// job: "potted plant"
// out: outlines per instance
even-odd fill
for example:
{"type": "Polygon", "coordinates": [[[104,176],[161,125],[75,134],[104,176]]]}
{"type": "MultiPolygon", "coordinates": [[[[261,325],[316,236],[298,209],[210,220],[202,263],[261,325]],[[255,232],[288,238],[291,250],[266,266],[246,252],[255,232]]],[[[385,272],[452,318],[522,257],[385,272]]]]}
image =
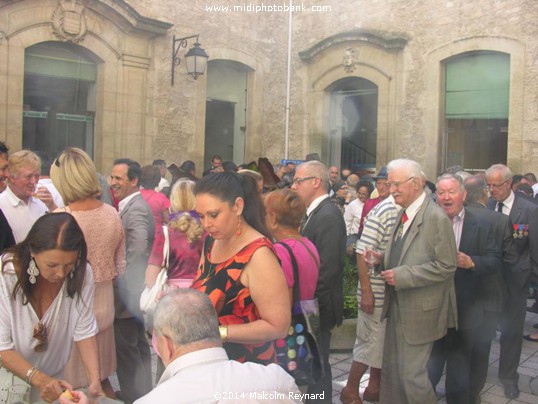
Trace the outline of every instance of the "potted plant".
{"type": "Polygon", "coordinates": [[[331,351],[338,352],[347,352],[352,351],[356,336],[356,327],[358,307],[357,295],[358,279],[358,271],[355,263],[351,258],[346,256],[344,261],[343,280],[344,312],[344,317],[343,324],[332,330],[331,345],[331,351]]]}

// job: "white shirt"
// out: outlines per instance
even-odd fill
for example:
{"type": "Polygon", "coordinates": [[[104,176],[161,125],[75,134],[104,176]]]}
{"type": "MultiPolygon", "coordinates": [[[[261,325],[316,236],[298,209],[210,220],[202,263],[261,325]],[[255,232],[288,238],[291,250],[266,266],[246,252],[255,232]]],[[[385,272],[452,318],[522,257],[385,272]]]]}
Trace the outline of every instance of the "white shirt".
{"type": "Polygon", "coordinates": [[[535,198],[538,193],[538,181],[536,184],[532,185],[533,193],[534,191],[534,197],[535,195],[535,198]]]}
{"type": "MultiPolygon", "coordinates": [[[[511,211],[515,198],[513,191],[510,191],[510,195],[503,201],[502,213],[506,215],[509,215],[511,211]]],[[[498,201],[495,206],[495,211],[497,211],[498,207],[498,201]]]]}
{"type": "Polygon", "coordinates": [[[15,195],[8,186],[4,192],[0,196],[0,207],[9,223],[13,233],[16,243],[23,241],[26,237],[31,228],[38,218],[42,216],[48,212],[48,208],[43,202],[36,198],[30,197],[27,204],[15,195]]]}
{"type": "Polygon", "coordinates": [[[459,214],[453,217],[451,221],[453,229],[455,235],[456,245],[456,246],[459,251],[459,247],[461,239],[463,224],[465,216],[465,209],[462,209],[459,213],[459,214]]]}
{"type": "Polygon", "coordinates": [[[346,224],[347,235],[353,234],[357,234],[358,232],[361,217],[364,203],[358,199],[355,199],[346,206],[344,214],[344,220],[346,224]]]}
{"type": "MultiPolygon", "coordinates": [[[[12,292],[17,279],[11,261],[3,264],[3,271],[0,271],[0,351],[14,349],[28,361],[53,378],[62,379],[65,366],[70,356],[73,343],[93,336],[97,334],[98,328],[93,312],[94,289],[93,274],[92,269],[88,263],[85,273],[85,278],[79,300],[68,297],[66,290],[62,289],[41,320],[46,326],[49,333],[47,350],[41,353],[35,352],[33,348],[36,341],[33,337],[34,326],[38,323],[38,318],[31,304],[22,305],[22,293],[17,293],[16,300],[12,299],[12,292]],[[62,292],[64,297],[59,298],[62,292]]],[[[7,255],[0,257],[3,262],[7,255]]],[[[32,394],[38,393],[32,390],[32,394]]]]}
{"type": "Polygon", "coordinates": [[[403,225],[402,233],[402,237],[404,236],[411,225],[418,211],[422,205],[426,197],[426,195],[423,191],[422,194],[412,203],[405,210],[406,216],[407,214],[408,219],[403,225]]]}
{"type": "Polygon", "coordinates": [[[209,403],[223,402],[227,404],[236,403],[300,403],[300,393],[293,378],[284,371],[280,366],[273,364],[266,366],[249,362],[245,363],[229,360],[225,350],[219,347],[213,347],[200,350],[183,355],[177,358],[167,366],[157,386],[149,393],[135,402],[135,404],[156,404],[209,403]]]}
{"type": "Polygon", "coordinates": [[[170,187],[169,181],[167,180],[163,177],[162,176],[158,185],[155,189],[155,191],[160,192],[163,188],[170,187]]]}
{"type": "Polygon", "coordinates": [[[139,193],[141,192],[137,191],[123,199],[124,200],[119,201],[118,205],[118,209],[120,213],[121,213],[124,208],[125,208],[129,201],[135,197],[135,196],[141,194],[139,193]]]}
{"type": "Polygon", "coordinates": [[[63,208],[65,205],[61,196],[59,192],[55,186],[50,178],[43,178],[39,180],[38,185],[45,186],[49,191],[57,208],[63,208]]]}

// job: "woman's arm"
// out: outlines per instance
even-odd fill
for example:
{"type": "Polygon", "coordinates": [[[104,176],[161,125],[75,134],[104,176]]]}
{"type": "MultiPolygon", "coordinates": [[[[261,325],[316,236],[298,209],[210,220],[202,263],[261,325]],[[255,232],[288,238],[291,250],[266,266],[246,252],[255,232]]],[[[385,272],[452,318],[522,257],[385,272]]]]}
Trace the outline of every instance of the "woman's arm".
{"type": "MultiPolygon", "coordinates": [[[[33,387],[37,388],[40,392],[40,397],[47,402],[51,402],[57,399],[62,393],[64,389],[72,389],[72,386],[62,380],[54,379],[38,369],[31,378],[30,383],[33,387]]],[[[34,366],[15,350],[5,350],[0,352],[0,356],[2,357],[2,366],[23,380],[26,380],[27,375],[34,366]]]]}
{"type": "Polygon", "coordinates": [[[151,288],[155,285],[156,280],[161,269],[162,268],[158,266],[153,264],[148,264],[145,273],[145,283],[146,287],[151,288]]]}
{"type": "Polygon", "coordinates": [[[259,343],[282,338],[287,335],[291,321],[291,316],[289,292],[284,275],[275,255],[268,247],[262,247],[255,252],[243,271],[240,280],[244,286],[249,288],[252,299],[260,315],[261,319],[245,324],[229,325],[227,341],[241,343],[259,343]]]}
{"type": "Polygon", "coordinates": [[[75,342],[81,356],[82,361],[85,367],[87,376],[89,383],[88,391],[90,395],[95,397],[104,395],[104,394],[101,388],[101,380],[99,372],[99,364],[97,340],[96,335],[88,338],[75,342]]]}

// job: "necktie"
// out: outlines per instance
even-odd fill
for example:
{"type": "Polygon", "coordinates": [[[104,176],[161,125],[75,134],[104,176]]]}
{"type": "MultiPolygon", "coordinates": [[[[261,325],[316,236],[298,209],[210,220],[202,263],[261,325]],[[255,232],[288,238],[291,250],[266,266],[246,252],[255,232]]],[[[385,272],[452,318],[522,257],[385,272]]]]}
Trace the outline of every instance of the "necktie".
{"type": "Polygon", "coordinates": [[[404,210],[401,220],[402,225],[406,223],[408,219],[408,217],[405,210],[404,210]]]}
{"type": "Polygon", "coordinates": [[[305,214],[301,222],[300,227],[300,232],[302,233],[306,224],[308,220],[308,216],[309,215],[305,214]]]}
{"type": "Polygon", "coordinates": [[[408,219],[408,217],[405,211],[404,209],[404,211],[401,218],[401,222],[398,228],[396,239],[399,240],[403,235],[403,230],[404,224],[408,219]]]}
{"type": "Polygon", "coordinates": [[[502,209],[504,205],[502,202],[498,202],[497,208],[497,212],[503,213],[503,210],[502,209]]]}

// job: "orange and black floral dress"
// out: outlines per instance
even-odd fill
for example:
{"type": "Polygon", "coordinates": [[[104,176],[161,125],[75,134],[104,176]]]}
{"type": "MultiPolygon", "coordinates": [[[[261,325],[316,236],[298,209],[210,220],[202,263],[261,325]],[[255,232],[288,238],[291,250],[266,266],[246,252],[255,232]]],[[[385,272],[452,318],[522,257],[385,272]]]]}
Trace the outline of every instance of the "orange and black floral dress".
{"type": "MultiPolygon", "coordinates": [[[[215,307],[220,325],[242,324],[252,322],[261,318],[251,297],[249,288],[242,285],[239,279],[243,269],[247,265],[255,251],[261,247],[268,247],[273,250],[272,242],[264,237],[255,240],[243,248],[234,256],[223,262],[217,263],[211,262],[211,251],[214,240],[207,236],[204,247],[204,259],[198,270],[197,275],[191,287],[207,294],[215,307]]],[[[273,341],[260,344],[225,343],[224,347],[230,359],[242,362],[253,362],[262,364],[277,363],[273,341]]]]}

